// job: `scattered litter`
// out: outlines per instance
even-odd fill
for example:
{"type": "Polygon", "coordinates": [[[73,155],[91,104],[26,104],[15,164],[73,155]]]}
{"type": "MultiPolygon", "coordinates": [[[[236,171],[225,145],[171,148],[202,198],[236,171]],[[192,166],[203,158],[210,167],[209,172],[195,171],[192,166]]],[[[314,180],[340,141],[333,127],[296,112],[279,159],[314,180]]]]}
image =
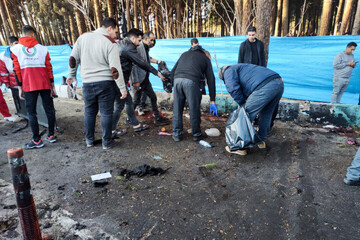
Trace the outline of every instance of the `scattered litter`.
{"type": "Polygon", "coordinates": [[[158,156],[153,156],[152,158],[156,160],[162,160],[162,157],[158,156]]]}
{"type": "Polygon", "coordinates": [[[203,166],[202,166],[198,168],[200,173],[203,177],[206,177],[210,175],[211,173],[211,171],[205,167],[203,166]]]}
{"type": "Polygon", "coordinates": [[[359,146],[359,145],[356,140],[350,139],[348,139],[347,142],[350,146],[351,145],[359,146]]]}
{"type": "Polygon", "coordinates": [[[172,136],[173,134],[172,133],[164,132],[158,132],[157,135],[168,136],[172,136]]]}
{"type": "Polygon", "coordinates": [[[300,175],[293,177],[289,177],[289,179],[298,179],[304,177],[304,175],[300,175]]]}
{"type": "Polygon", "coordinates": [[[123,177],[121,176],[116,176],[116,180],[119,181],[123,180],[123,177]]]}
{"type": "Polygon", "coordinates": [[[94,181],[96,181],[110,178],[112,177],[110,173],[111,172],[107,172],[103,173],[94,175],[91,176],[91,180],[94,181]]]}
{"type": "Polygon", "coordinates": [[[218,164],[216,163],[208,163],[210,164],[205,164],[204,167],[208,169],[211,169],[219,167],[218,166],[218,164]]]}
{"type": "Polygon", "coordinates": [[[132,191],[137,189],[131,184],[129,184],[124,188],[127,190],[132,190],[132,191]]]}
{"type": "Polygon", "coordinates": [[[63,186],[59,186],[58,189],[59,190],[65,190],[65,185],[61,185],[63,186]]]}
{"type": "Polygon", "coordinates": [[[185,117],[189,119],[190,119],[190,115],[189,114],[185,114],[185,117]]]}
{"type": "Polygon", "coordinates": [[[165,109],[163,110],[167,111],[166,107],[162,107],[162,109],[165,109]]]}
{"type": "Polygon", "coordinates": [[[205,132],[207,135],[208,136],[213,137],[217,137],[221,135],[221,132],[216,128],[209,128],[211,129],[206,129],[205,132]]]}
{"type": "Polygon", "coordinates": [[[166,132],[166,128],[164,126],[162,129],[161,127],[161,132],[166,132]]]}
{"type": "Polygon", "coordinates": [[[309,116],[309,110],[305,110],[303,111],[299,112],[304,116],[309,116]]]}
{"type": "Polygon", "coordinates": [[[328,129],[334,129],[337,127],[333,125],[326,125],[324,126],[323,127],[323,128],[328,129]]]}
{"type": "Polygon", "coordinates": [[[103,187],[107,185],[108,185],[109,182],[106,180],[98,180],[94,181],[94,187],[103,187]]]}
{"type": "Polygon", "coordinates": [[[170,167],[166,169],[165,170],[159,167],[152,167],[146,164],[139,166],[132,170],[121,168],[120,167],[119,174],[121,176],[125,176],[126,179],[128,179],[132,176],[136,175],[138,177],[142,177],[146,175],[155,176],[155,175],[159,176],[167,172],[171,167],[170,167]]]}
{"type": "Polygon", "coordinates": [[[192,133],[192,129],[189,129],[185,132],[191,134],[192,133]]]}
{"type": "Polygon", "coordinates": [[[128,224],[128,222],[123,221],[125,222],[120,223],[120,226],[127,226],[128,224]]]}
{"type": "Polygon", "coordinates": [[[205,147],[211,148],[212,146],[207,142],[203,140],[201,140],[200,139],[199,144],[205,147]]]}

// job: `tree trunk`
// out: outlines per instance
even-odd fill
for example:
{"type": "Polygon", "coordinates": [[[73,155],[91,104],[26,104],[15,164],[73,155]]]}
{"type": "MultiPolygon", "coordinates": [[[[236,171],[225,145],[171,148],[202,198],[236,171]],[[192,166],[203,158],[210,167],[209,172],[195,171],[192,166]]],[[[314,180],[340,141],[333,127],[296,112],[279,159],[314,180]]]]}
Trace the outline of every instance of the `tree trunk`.
{"type": "Polygon", "coordinates": [[[55,38],[55,42],[57,42],[54,44],[58,45],[62,44],[62,42],[59,31],[59,28],[57,27],[58,23],[59,20],[57,18],[53,23],[52,21],[51,28],[54,34],[55,38]]]}
{"type": "Polygon", "coordinates": [[[236,21],[236,35],[240,35],[242,31],[241,32],[242,28],[242,24],[241,26],[242,20],[241,16],[242,10],[242,0],[234,0],[235,15],[236,21]]]}
{"type": "Polygon", "coordinates": [[[186,31],[185,36],[187,39],[189,36],[189,9],[188,0],[185,0],[185,5],[186,3],[185,8],[185,33],[186,31]]]}
{"type": "Polygon", "coordinates": [[[153,12],[154,10],[155,20],[156,36],[157,38],[161,38],[160,34],[159,23],[158,11],[158,7],[157,4],[154,4],[154,8],[153,12]]]}
{"type": "Polygon", "coordinates": [[[133,1],[133,5],[134,21],[134,28],[140,29],[139,28],[138,14],[137,1],[138,0],[135,0],[133,1]]]}
{"type": "Polygon", "coordinates": [[[281,23],[282,4],[282,0],[278,0],[277,5],[277,14],[275,26],[274,36],[278,36],[280,35],[281,23]]]}
{"type": "MultiPolygon", "coordinates": [[[[106,1],[107,5],[108,17],[114,18],[115,14],[115,7],[113,1],[114,0],[108,0],[106,1]]],[[[79,25],[79,22],[78,23],[79,25]]]]}
{"type": "Polygon", "coordinates": [[[95,20],[95,24],[98,29],[101,25],[102,20],[102,16],[100,7],[100,3],[99,0],[94,0],[94,8],[95,20]]]}
{"type": "Polygon", "coordinates": [[[130,0],[126,0],[126,11],[125,9],[126,13],[127,27],[127,31],[129,31],[132,27],[131,28],[131,23],[130,8],[130,0]]]}
{"type": "Polygon", "coordinates": [[[264,43],[265,57],[265,66],[267,65],[268,57],[268,53],[270,37],[270,20],[271,16],[272,0],[258,0],[256,1],[257,5],[257,12],[256,14],[258,23],[263,23],[257,25],[257,35],[259,39],[260,40],[264,43]]]}
{"type": "Polygon", "coordinates": [[[344,3],[344,0],[339,0],[339,3],[336,15],[336,17],[334,31],[334,35],[338,35],[340,34],[339,30],[340,20],[342,15],[344,3]]]}
{"type": "Polygon", "coordinates": [[[247,29],[250,25],[251,17],[251,0],[243,0],[243,10],[242,27],[242,35],[246,35],[247,33],[247,29]]]}
{"type": "Polygon", "coordinates": [[[75,17],[78,29],[78,31],[79,35],[80,35],[87,31],[86,29],[85,20],[85,19],[82,13],[77,10],[73,10],[75,11],[75,17]]]}
{"type": "Polygon", "coordinates": [[[275,29],[276,16],[277,12],[277,2],[276,0],[272,0],[271,18],[270,21],[270,36],[273,35],[274,35],[275,29]]]}
{"type": "Polygon", "coordinates": [[[357,8],[355,18],[354,25],[352,31],[352,35],[359,35],[360,33],[360,4],[358,1],[357,6],[357,8]]]}
{"type": "Polygon", "coordinates": [[[193,4],[192,19],[192,37],[195,37],[196,36],[195,33],[196,32],[195,27],[196,11],[196,0],[194,0],[193,4]]]}
{"type": "Polygon", "coordinates": [[[71,44],[75,44],[76,40],[77,40],[78,36],[75,25],[74,20],[72,14],[69,14],[68,17],[69,24],[70,28],[71,40],[71,44]]]}
{"type": "Polygon", "coordinates": [[[166,39],[170,39],[171,38],[170,27],[171,25],[170,24],[168,11],[167,0],[164,0],[165,9],[166,25],[166,39]]]}
{"type": "Polygon", "coordinates": [[[319,35],[322,36],[329,35],[331,17],[332,9],[332,0],[324,0],[323,3],[321,18],[321,22],[319,35]]]}
{"type": "Polygon", "coordinates": [[[181,10],[182,5],[180,1],[177,1],[175,5],[176,13],[176,24],[175,22],[176,30],[176,36],[177,38],[181,38],[182,36],[182,8],[181,10]]]}
{"type": "Polygon", "coordinates": [[[281,36],[287,36],[289,31],[289,0],[283,0],[282,13],[282,23],[281,32],[281,36]]]}
{"type": "Polygon", "coordinates": [[[202,27],[202,19],[201,8],[201,4],[200,0],[197,0],[197,11],[198,9],[197,14],[197,37],[201,37],[202,27]]]}
{"type": "Polygon", "coordinates": [[[140,6],[141,17],[142,27],[142,31],[144,32],[149,30],[151,29],[146,29],[145,13],[144,8],[144,2],[142,1],[139,2],[140,6]]]}
{"type": "Polygon", "coordinates": [[[0,0],[0,10],[1,18],[3,23],[3,27],[5,31],[6,39],[7,42],[7,38],[11,35],[10,34],[8,23],[6,17],[6,12],[4,7],[3,2],[4,1],[0,0]]]}
{"type": "Polygon", "coordinates": [[[351,16],[351,12],[353,3],[353,0],[346,0],[345,3],[344,12],[342,18],[340,30],[340,34],[342,35],[347,34],[346,31],[347,28],[349,24],[351,16]]]}
{"type": "Polygon", "coordinates": [[[16,30],[15,25],[13,19],[13,18],[10,14],[6,1],[4,0],[4,5],[8,18],[9,21],[8,21],[12,31],[12,34],[10,35],[16,35],[16,30]]]}

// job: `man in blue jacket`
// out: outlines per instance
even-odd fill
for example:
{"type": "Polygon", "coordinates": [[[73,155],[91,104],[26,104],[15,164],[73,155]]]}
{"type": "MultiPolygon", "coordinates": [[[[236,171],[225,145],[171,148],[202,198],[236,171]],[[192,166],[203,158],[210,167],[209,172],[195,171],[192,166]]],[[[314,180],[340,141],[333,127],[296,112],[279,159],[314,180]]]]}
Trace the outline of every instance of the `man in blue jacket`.
{"type": "MultiPolygon", "coordinates": [[[[279,74],[267,68],[251,64],[237,64],[232,66],[228,65],[224,66],[219,70],[219,76],[225,83],[227,90],[235,101],[240,105],[245,104],[245,108],[251,121],[253,121],[258,113],[260,113],[259,127],[258,136],[262,142],[259,146],[259,148],[266,148],[265,140],[266,141],[270,130],[270,126],[273,112],[276,106],[279,102],[282,96],[284,88],[283,81],[279,74]]],[[[241,155],[246,155],[246,149],[234,151],[234,153],[241,155]]],[[[230,152],[229,147],[226,151],[230,152]]]]}

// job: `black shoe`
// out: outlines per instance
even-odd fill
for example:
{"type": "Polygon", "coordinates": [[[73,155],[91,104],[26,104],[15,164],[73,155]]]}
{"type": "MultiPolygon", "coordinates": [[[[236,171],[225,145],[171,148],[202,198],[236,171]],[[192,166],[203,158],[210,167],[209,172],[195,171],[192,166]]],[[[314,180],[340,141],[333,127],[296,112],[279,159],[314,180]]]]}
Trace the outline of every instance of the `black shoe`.
{"type": "Polygon", "coordinates": [[[103,150],[107,150],[113,148],[116,144],[117,142],[113,140],[111,140],[110,143],[106,144],[107,145],[103,144],[103,150]]]}
{"type": "Polygon", "coordinates": [[[344,183],[351,186],[360,186],[360,180],[354,181],[356,180],[350,180],[345,177],[344,179],[344,183]]]}
{"type": "Polygon", "coordinates": [[[177,136],[173,135],[172,137],[175,142],[180,142],[181,141],[181,137],[179,136],[177,136]]]}
{"type": "Polygon", "coordinates": [[[155,118],[154,123],[156,125],[165,125],[169,124],[169,119],[164,117],[158,116],[160,117],[155,118]]]}
{"type": "Polygon", "coordinates": [[[131,120],[127,118],[126,118],[124,122],[126,125],[131,125],[131,120]]]}
{"type": "Polygon", "coordinates": [[[198,136],[193,136],[193,141],[199,141],[204,139],[208,136],[206,136],[202,134],[198,136]]]}

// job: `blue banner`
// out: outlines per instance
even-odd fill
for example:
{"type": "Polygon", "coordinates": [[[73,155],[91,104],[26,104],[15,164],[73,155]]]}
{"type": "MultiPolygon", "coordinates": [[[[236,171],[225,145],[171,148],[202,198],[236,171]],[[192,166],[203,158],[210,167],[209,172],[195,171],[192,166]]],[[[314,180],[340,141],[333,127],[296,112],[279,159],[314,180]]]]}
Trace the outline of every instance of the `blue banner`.
{"type": "MultiPolygon", "coordinates": [[[[335,55],[345,50],[348,43],[353,41],[360,45],[360,35],[351,36],[295,37],[271,37],[270,41],[268,67],[281,75],[284,80],[285,85],[285,89],[283,97],[295,99],[326,102],[330,102],[330,98],[332,91],[333,62],[335,55]]],[[[216,89],[217,95],[221,93],[220,82],[218,78],[215,57],[219,66],[237,64],[239,46],[246,38],[246,36],[235,36],[233,37],[220,37],[198,38],[200,45],[204,48],[209,51],[212,57],[212,63],[216,80],[216,89]]],[[[182,53],[186,51],[190,48],[190,39],[158,39],[155,47],[150,50],[150,56],[156,59],[165,61],[171,70],[182,53]]],[[[58,46],[48,46],[56,84],[62,84],[62,76],[68,76],[68,60],[72,49],[67,45],[60,45],[58,46]]],[[[360,64],[354,68],[349,86],[340,103],[351,104],[357,104],[359,99],[360,87],[360,64]]],[[[163,91],[161,80],[157,77],[151,74],[150,79],[153,85],[154,91],[163,91]]],[[[357,62],[360,58],[360,50],[355,50],[354,54],[357,62]]],[[[222,82],[222,93],[227,94],[225,86],[222,82]]],[[[78,82],[81,87],[81,79],[78,73],[78,82]]],[[[6,46],[1,46],[0,51],[5,50],[6,46]]]]}

